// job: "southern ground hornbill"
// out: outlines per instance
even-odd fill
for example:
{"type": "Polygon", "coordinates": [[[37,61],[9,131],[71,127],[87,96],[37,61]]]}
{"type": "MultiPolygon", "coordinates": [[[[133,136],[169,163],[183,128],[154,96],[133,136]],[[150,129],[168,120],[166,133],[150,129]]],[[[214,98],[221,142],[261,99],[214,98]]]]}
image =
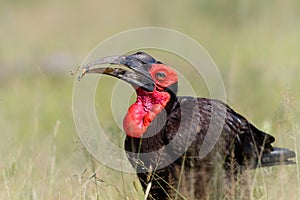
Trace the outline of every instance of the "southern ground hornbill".
{"type": "MultiPolygon", "coordinates": [[[[129,160],[137,172],[140,181],[149,199],[224,199],[229,198],[236,181],[242,184],[248,182],[238,180],[242,171],[248,168],[252,168],[282,164],[290,164],[294,162],[288,159],[295,157],[295,153],[287,149],[273,147],[274,137],[258,129],[242,116],[220,101],[206,98],[182,97],[176,96],[178,78],[177,74],[173,69],[143,52],[139,52],[131,55],[113,56],[97,59],[83,66],[81,77],[87,73],[98,73],[113,76],[125,81],[133,86],[137,95],[136,102],[130,106],[123,122],[124,130],[127,136],[125,140],[125,149],[129,160]],[[205,140],[208,136],[215,142],[206,156],[201,155],[201,147],[210,140],[205,140]],[[94,67],[105,64],[122,65],[128,68],[104,67],[94,67]]],[[[239,191],[240,198],[248,196],[247,192],[239,191]]]]}

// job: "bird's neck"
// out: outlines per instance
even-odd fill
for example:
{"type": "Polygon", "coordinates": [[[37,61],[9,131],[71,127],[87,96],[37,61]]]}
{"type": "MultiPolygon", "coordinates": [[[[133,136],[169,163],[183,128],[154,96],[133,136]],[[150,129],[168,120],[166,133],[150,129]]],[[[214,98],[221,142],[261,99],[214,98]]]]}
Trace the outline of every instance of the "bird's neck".
{"type": "Polygon", "coordinates": [[[158,91],[155,89],[154,91],[150,92],[145,91],[140,88],[136,90],[137,95],[137,99],[135,103],[130,106],[126,115],[123,121],[123,127],[126,134],[131,137],[137,138],[141,138],[143,134],[144,134],[151,123],[155,118],[166,106],[170,100],[171,97],[169,93],[164,91],[158,91]]]}

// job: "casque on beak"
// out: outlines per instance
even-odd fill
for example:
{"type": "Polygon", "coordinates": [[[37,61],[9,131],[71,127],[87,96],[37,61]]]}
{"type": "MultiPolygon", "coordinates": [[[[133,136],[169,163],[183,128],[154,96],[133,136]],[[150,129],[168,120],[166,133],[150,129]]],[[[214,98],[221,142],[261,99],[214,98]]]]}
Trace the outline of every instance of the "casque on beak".
{"type": "Polygon", "coordinates": [[[146,63],[139,59],[140,54],[132,54],[134,55],[120,56],[111,56],[107,57],[99,58],[85,65],[78,70],[82,72],[78,79],[80,80],[85,74],[90,73],[96,73],[109,75],[118,78],[127,82],[132,85],[135,89],[141,87],[146,90],[150,92],[154,90],[155,84],[150,75],[148,70],[151,66],[151,62],[156,63],[154,57],[153,60],[149,59],[149,63],[146,63]],[[128,67],[129,69],[106,67],[95,67],[93,66],[104,65],[106,64],[121,65],[128,67]]]}

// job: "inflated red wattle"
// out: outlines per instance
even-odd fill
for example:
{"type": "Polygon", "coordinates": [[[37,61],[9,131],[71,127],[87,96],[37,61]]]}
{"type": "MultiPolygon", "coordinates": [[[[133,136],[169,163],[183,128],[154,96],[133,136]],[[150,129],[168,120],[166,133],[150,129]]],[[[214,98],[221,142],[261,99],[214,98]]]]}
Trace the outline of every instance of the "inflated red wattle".
{"type": "Polygon", "coordinates": [[[143,120],[142,120],[146,113],[143,108],[143,104],[137,102],[135,103],[129,107],[128,111],[123,121],[123,127],[126,134],[131,137],[140,138],[145,131],[146,130],[143,123],[143,120]]]}
{"type": "Polygon", "coordinates": [[[148,92],[137,89],[137,101],[129,107],[128,111],[123,121],[123,127],[125,132],[128,136],[136,138],[140,138],[144,134],[148,127],[155,118],[164,108],[170,99],[170,95],[166,92],[161,92],[156,90],[156,89],[152,92],[148,92]]]}

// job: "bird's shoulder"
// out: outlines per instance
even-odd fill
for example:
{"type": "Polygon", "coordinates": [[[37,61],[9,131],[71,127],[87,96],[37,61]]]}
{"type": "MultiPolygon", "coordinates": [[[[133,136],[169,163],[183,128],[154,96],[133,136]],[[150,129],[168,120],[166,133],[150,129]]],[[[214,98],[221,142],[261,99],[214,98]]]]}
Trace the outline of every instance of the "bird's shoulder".
{"type": "Polygon", "coordinates": [[[186,96],[182,97],[178,97],[178,98],[171,111],[168,120],[170,124],[174,124],[173,120],[183,120],[186,122],[192,122],[191,118],[196,118],[198,123],[202,128],[206,128],[208,126],[212,123],[217,124],[223,124],[225,129],[230,129],[231,131],[235,130],[239,130],[243,128],[248,128],[249,123],[247,119],[233,110],[232,108],[225,103],[221,101],[216,99],[202,98],[197,98],[186,96]],[[185,120],[186,117],[190,120],[185,120]]]}

